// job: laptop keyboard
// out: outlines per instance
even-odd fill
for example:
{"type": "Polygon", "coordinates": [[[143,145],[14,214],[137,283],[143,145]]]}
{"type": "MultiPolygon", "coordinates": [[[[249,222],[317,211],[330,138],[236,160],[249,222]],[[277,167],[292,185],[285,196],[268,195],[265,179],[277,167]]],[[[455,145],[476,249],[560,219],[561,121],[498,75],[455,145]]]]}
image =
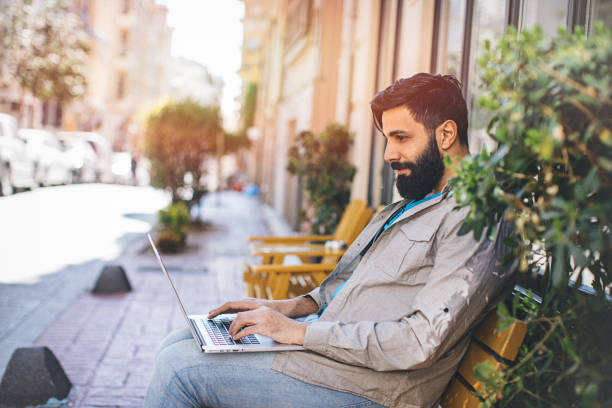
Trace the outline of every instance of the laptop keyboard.
{"type": "Polygon", "coordinates": [[[234,341],[228,331],[229,328],[232,322],[231,320],[224,319],[204,320],[203,318],[203,323],[210,337],[215,345],[223,345],[246,344],[260,344],[256,337],[253,335],[246,336],[236,341],[234,341]]]}

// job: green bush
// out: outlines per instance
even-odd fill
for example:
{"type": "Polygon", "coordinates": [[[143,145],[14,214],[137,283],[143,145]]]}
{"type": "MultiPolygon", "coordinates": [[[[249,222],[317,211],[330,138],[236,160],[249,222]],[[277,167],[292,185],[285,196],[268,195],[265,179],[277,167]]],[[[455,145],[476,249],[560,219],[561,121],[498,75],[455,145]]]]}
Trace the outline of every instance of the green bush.
{"type": "Polygon", "coordinates": [[[547,38],[539,28],[518,33],[511,28],[495,47],[485,43],[486,52],[480,60],[484,93],[478,103],[494,114],[487,131],[499,144],[498,150],[490,154],[485,151],[456,164],[457,176],[451,181],[460,207],[471,206],[471,210],[460,233],[474,232],[477,236],[494,233],[494,226],[503,218],[514,223],[517,237],[505,241],[514,248],[513,258],[518,259],[519,280],[530,282],[532,289],[544,295],[542,305],[526,303],[516,296],[510,311],[499,307],[504,322],[511,315],[526,320],[528,333],[516,365],[499,374],[482,364],[476,370],[477,378],[490,385],[485,397],[489,406],[498,390],[503,392],[502,406],[533,407],[583,407],[612,406],[612,355],[609,344],[612,334],[612,306],[606,296],[610,286],[609,270],[612,263],[610,220],[612,207],[612,34],[598,22],[594,35],[588,36],[578,27],[573,34],[561,30],[556,38],[547,38]],[[591,277],[592,295],[586,296],[577,289],[586,273],[591,277]]]}
{"type": "Polygon", "coordinates": [[[201,198],[206,192],[206,186],[202,183],[203,177],[206,173],[205,159],[217,153],[217,140],[222,133],[220,112],[218,106],[204,106],[190,99],[176,101],[168,101],[156,107],[146,114],[145,123],[145,129],[144,152],[151,161],[152,173],[152,186],[167,189],[172,195],[173,202],[185,201],[191,206],[198,203],[201,198]],[[185,194],[186,190],[190,192],[186,198],[185,194]]]}
{"type": "Polygon", "coordinates": [[[318,234],[328,234],[333,232],[345,207],[349,203],[351,185],[356,169],[347,159],[347,155],[352,144],[352,138],[344,126],[332,124],[326,127],[324,131],[317,135],[309,131],[303,131],[297,135],[296,144],[289,149],[289,163],[287,169],[289,173],[303,178],[310,201],[314,208],[314,218],[310,220],[312,227],[312,232],[318,234]]]}
{"type": "Polygon", "coordinates": [[[172,204],[166,208],[159,211],[158,214],[158,225],[160,232],[158,239],[158,243],[162,246],[167,242],[169,247],[174,246],[173,241],[177,241],[178,246],[184,246],[190,223],[190,215],[189,210],[186,204],[180,202],[178,203],[172,204]]]}

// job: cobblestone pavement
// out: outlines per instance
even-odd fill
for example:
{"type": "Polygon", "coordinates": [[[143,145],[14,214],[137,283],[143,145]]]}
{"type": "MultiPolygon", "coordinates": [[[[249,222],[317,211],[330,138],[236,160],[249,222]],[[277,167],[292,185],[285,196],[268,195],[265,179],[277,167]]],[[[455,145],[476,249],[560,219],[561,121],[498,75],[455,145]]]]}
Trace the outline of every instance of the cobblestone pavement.
{"type": "MultiPolygon", "coordinates": [[[[144,237],[134,240],[128,250],[115,262],[124,266],[134,290],[125,296],[99,296],[83,293],[48,327],[36,342],[34,346],[47,346],[55,353],[73,384],[67,404],[71,407],[123,407],[142,406],[145,392],[154,364],[155,349],[161,340],[172,330],[186,326],[167,283],[144,237]]],[[[228,192],[206,198],[203,210],[204,227],[188,236],[186,252],[178,255],[164,255],[164,260],[188,311],[192,313],[204,313],[227,299],[243,297],[242,263],[249,260],[247,236],[269,233],[265,210],[255,199],[228,192]]]]}

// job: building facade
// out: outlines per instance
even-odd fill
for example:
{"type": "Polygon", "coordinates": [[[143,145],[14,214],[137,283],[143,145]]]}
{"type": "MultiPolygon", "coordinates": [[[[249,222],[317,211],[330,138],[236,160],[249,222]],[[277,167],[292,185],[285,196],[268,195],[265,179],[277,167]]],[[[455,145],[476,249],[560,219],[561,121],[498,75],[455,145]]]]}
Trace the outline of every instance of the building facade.
{"type": "Polygon", "coordinates": [[[89,85],[85,98],[73,104],[64,122],[66,129],[91,130],[99,132],[109,140],[117,150],[129,149],[130,137],[130,127],[134,114],[147,105],[169,94],[170,88],[169,78],[171,30],[166,23],[167,9],[151,0],[77,0],[77,7],[86,27],[91,34],[91,49],[88,63],[89,85]]]}
{"type": "MultiPolygon", "coordinates": [[[[612,28],[612,0],[280,0],[270,1],[244,0],[246,5],[245,26],[254,18],[265,27],[258,62],[260,70],[256,79],[259,91],[256,111],[251,178],[261,187],[263,198],[296,227],[296,214],[302,203],[301,187],[285,172],[287,151],[296,133],[303,130],[319,131],[328,123],[335,121],[348,127],[354,137],[351,159],[357,170],[352,189],[352,198],[366,200],[373,208],[399,199],[394,187],[393,171],[383,161],[385,138],[374,128],[369,102],[376,92],[385,88],[395,80],[422,72],[453,74],[461,81],[469,112],[469,143],[471,152],[495,148],[485,131],[489,116],[477,106],[479,69],[477,61],[483,52],[485,39],[494,41],[503,35],[506,27],[529,28],[537,24],[549,35],[556,35],[559,26],[571,30],[580,25],[591,31],[595,20],[602,20],[612,28]]],[[[245,28],[245,44],[253,38],[245,28]]]]}
{"type": "MultiPolygon", "coordinates": [[[[60,106],[54,101],[42,102],[13,84],[0,90],[0,110],[22,117],[20,127],[47,128],[53,130],[74,130],[97,131],[108,139],[118,151],[128,149],[130,125],[133,115],[144,105],[152,103],[170,92],[169,79],[171,30],[166,23],[167,8],[151,0],[71,0],[69,4],[73,12],[79,16],[88,35],[90,50],[85,64],[87,73],[88,87],[85,95],[68,106],[60,106]]],[[[0,7],[8,7],[14,0],[2,0],[0,7]]]]}

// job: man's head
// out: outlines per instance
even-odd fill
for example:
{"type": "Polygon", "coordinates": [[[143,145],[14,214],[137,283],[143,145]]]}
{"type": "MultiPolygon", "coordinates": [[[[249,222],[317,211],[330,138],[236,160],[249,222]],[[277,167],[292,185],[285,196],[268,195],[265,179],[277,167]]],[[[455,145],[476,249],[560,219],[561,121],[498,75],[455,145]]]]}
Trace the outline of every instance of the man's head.
{"type": "Polygon", "coordinates": [[[387,137],[387,146],[385,150],[385,159],[397,173],[397,187],[402,197],[409,199],[419,199],[434,190],[442,188],[452,173],[444,165],[442,156],[448,154],[452,157],[468,155],[467,126],[467,109],[465,100],[462,95],[460,84],[453,76],[421,73],[408,78],[398,80],[388,88],[378,93],[370,103],[376,127],[387,137]]]}

